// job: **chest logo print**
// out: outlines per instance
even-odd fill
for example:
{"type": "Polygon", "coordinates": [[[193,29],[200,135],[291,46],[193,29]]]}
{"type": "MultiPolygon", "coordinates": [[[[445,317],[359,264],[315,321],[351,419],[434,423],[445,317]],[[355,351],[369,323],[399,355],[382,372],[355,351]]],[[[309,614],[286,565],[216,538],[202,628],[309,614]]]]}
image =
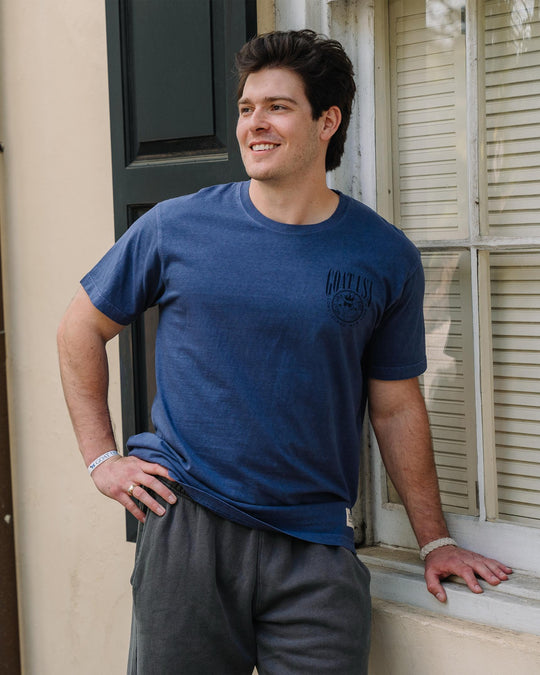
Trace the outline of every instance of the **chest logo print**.
{"type": "Polygon", "coordinates": [[[326,287],[327,306],[332,317],[342,325],[354,325],[364,316],[367,309],[371,305],[372,289],[372,281],[364,275],[330,269],[327,276],[326,287]]]}

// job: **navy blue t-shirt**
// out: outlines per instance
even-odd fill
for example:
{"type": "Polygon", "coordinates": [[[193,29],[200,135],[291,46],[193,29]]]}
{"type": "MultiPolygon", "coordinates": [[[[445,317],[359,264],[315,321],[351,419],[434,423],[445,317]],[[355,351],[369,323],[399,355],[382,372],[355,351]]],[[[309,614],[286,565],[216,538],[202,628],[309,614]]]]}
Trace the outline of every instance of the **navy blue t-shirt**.
{"type": "Polygon", "coordinates": [[[128,439],[130,453],[165,466],[196,500],[224,517],[251,527],[272,528],[305,540],[354,548],[353,533],[346,515],[356,499],[367,379],[398,380],[420,375],[426,367],[422,305],[424,281],[419,253],[401,232],[364,205],[340,193],[337,211],[326,221],[312,225],[288,225],[268,219],[252,206],[248,182],[217,186],[161,203],[138,220],[81,282],[94,305],[115,322],[128,325],[148,307],[158,304],[160,315],[156,343],[157,394],[151,411],[156,433],[147,432],[128,439]]]}

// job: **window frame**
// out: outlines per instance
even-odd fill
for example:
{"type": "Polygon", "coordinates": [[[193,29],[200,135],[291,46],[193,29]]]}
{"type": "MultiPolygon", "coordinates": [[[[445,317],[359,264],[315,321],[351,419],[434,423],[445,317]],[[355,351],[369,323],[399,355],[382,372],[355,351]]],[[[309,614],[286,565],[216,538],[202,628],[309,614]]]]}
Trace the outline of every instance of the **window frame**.
{"type": "MultiPolygon", "coordinates": [[[[485,112],[483,82],[483,51],[480,47],[483,34],[483,0],[467,0],[466,5],[466,77],[469,214],[469,236],[458,240],[414,241],[421,251],[465,250],[470,252],[475,396],[477,414],[476,432],[479,516],[466,516],[449,513],[446,517],[451,533],[464,547],[474,549],[534,575],[540,576],[540,528],[496,520],[497,496],[495,491],[497,480],[493,420],[493,393],[489,304],[479,298],[489,298],[489,252],[531,248],[540,250],[540,236],[495,236],[488,231],[486,175],[485,132],[481,123],[485,112]]],[[[374,4],[375,86],[374,92],[375,122],[376,205],[378,212],[393,222],[393,201],[391,128],[388,2],[374,4]]],[[[373,531],[372,540],[383,545],[416,549],[417,544],[402,505],[389,503],[386,497],[386,477],[372,430],[369,439],[370,451],[373,531]]]]}

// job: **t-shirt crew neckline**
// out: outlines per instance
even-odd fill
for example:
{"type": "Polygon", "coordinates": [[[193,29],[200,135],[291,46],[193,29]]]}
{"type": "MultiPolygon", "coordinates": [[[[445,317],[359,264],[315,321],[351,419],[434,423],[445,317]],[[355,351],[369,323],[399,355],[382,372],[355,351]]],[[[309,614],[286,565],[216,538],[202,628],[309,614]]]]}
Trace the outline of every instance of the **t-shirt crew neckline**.
{"type": "Polygon", "coordinates": [[[337,207],[333,214],[327,219],[319,223],[302,225],[282,223],[271,219],[265,216],[254,206],[249,194],[250,181],[239,183],[239,192],[240,200],[245,211],[256,223],[267,229],[284,234],[290,234],[303,236],[321,232],[331,229],[339,224],[347,210],[348,202],[342,193],[336,190],[333,191],[339,196],[339,202],[337,207]]]}

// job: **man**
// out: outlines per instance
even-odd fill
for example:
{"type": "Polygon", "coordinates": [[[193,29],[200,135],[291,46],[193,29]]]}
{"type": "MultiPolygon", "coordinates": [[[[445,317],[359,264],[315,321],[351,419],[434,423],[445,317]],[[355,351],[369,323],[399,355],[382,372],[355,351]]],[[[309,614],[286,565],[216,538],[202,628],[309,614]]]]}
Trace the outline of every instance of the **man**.
{"type": "Polygon", "coordinates": [[[416,379],[425,368],[422,308],[423,277],[419,254],[403,235],[365,206],[326,187],[326,173],[340,164],[355,88],[351,63],[339,44],[306,30],[255,37],[238,53],[239,88],[237,137],[250,182],[215,187],[158,205],[137,222],[85,278],[59,329],[59,347],[64,389],[80,448],[98,489],[118,501],[141,521],[133,577],[134,608],[129,673],[248,674],[256,664],[260,675],[303,673],[366,673],[369,644],[369,573],[355,556],[350,513],[356,494],[363,412],[367,403],[386,467],[402,499],[426,559],[426,586],[442,602],[446,597],[440,581],[451,574],[461,575],[473,592],[481,592],[476,574],[496,585],[512,571],[506,566],[459,548],[450,539],[442,514],[425,407],[416,379]],[[157,393],[153,408],[154,433],[144,433],[128,440],[129,458],[117,454],[107,406],[107,362],[104,344],[154,303],[161,308],[156,350],[157,393]]]}

